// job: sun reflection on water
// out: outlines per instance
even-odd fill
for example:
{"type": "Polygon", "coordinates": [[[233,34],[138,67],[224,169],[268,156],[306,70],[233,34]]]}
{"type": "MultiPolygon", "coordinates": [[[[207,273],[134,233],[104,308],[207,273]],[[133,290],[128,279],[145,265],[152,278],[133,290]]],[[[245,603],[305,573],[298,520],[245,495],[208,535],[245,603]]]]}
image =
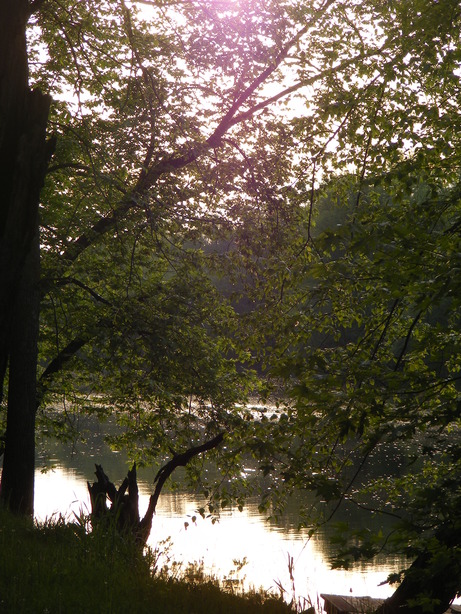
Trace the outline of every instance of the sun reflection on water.
{"type": "MultiPolygon", "coordinates": [[[[279,527],[269,526],[258,512],[256,505],[247,507],[243,512],[233,511],[223,511],[218,523],[212,524],[210,519],[203,519],[195,512],[201,503],[185,493],[175,492],[165,492],[160,499],[149,542],[154,547],[160,542],[170,537],[172,545],[169,553],[172,559],[186,566],[188,562],[203,562],[205,572],[210,572],[221,578],[240,579],[245,587],[260,587],[277,592],[278,582],[291,594],[291,583],[288,566],[289,557],[293,557],[294,578],[297,596],[309,596],[315,601],[321,592],[385,597],[392,594],[393,589],[387,585],[379,586],[393,569],[389,562],[349,572],[329,569],[324,540],[317,536],[309,540],[301,534],[279,527]],[[245,557],[247,562],[238,574],[233,561],[242,561],[245,557]]],[[[36,516],[39,521],[60,514],[70,519],[83,513],[88,513],[90,506],[86,480],[82,475],[73,470],[57,468],[45,474],[37,472],[35,504],[36,516]]],[[[149,493],[148,485],[140,483],[140,510],[142,514],[147,507],[149,493]]]]}

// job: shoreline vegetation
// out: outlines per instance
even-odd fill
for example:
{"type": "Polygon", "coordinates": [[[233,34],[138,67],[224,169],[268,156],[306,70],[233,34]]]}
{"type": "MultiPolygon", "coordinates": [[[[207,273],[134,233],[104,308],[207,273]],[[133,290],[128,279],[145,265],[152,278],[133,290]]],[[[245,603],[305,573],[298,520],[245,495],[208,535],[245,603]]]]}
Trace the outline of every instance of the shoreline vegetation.
{"type": "Polygon", "coordinates": [[[204,575],[199,566],[180,570],[175,569],[175,563],[160,565],[160,552],[148,550],[142,556],[132,542],[121,538],[109,529],[89,531],[83,518],[77,518],[75,523],[58,518],[40,523],[17,517],[0,508],[0,612],[14,612],[18,614],[86,614],[146,613],[153,614],[190,614],[207,612],[221,614],[293,614],[300,609],[286,603],[279,597],[260,591],[237,594],[220,587],[217,580],[204,575]]]}

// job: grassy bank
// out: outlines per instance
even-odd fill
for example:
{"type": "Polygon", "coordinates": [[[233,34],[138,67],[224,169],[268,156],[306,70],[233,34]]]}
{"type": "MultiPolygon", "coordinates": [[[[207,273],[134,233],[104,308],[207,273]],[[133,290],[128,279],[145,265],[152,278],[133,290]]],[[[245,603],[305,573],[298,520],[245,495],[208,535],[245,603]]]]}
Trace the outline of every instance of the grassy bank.
{"type": "Polygon", "coordinates": [[[152,559],[138,556],[131,545],[114,536],[86,532],[82,526],[72,523],[56,522],[38,526],[13,517],[0,510],[0,613],[71,614],[135,613],[164,614],[200,613],[233,614],[292,614],[293,610],[279,600],[260,594],[250,594],[243,597],[223,592],[215,583],[194,577],[184,580],[173,579],[164,573],[152,573],[152,559]]]}

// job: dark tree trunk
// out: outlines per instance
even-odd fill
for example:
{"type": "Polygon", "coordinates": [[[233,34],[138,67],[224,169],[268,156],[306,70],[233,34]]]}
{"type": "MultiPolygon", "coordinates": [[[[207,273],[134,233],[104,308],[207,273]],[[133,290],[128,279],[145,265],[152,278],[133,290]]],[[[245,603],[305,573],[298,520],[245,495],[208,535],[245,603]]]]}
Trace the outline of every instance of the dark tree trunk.
{"type": "Polygon", "coordinates": [[[375,614],[418,614],[429,611],[435,614],[444,614],[461,589],[461,562],[459,554],[459,545],[461,541],[460,529],[453,526],[441,528],[430,542],[427,549],[419,554],[408,570],[403,580],[391,597],[386,600],[377,610],[375,614]],[[425,607],[415,604],[415,600],[425,599],[425,607]]]}
{"type": "Polygon", "coordinates": [[[35,458],[36,373],[39,317],[39,249],[37,228],[36,237],[32,242],[15,295],[15,311],[11,321],[11,344],[9,354],[8,400],[7,423],[2,479],[2,498],[13,512],[33,515],[35,458]]]}
{"type": "Polygon", "coordinates": [[[39,198],[52,148],[52,142],[47,142],[46,135],[50,98],[39,91],[31,91],[28,84],[26,28],[30,8],[27,0],[0,0],[0,289],[0,400],[4,395],[7,382],[7,425],[1,487],[1,499],[16,513],[33,514],[35,437],[36,379],[39,309],[39,222],[38,218],[39,198]]]}

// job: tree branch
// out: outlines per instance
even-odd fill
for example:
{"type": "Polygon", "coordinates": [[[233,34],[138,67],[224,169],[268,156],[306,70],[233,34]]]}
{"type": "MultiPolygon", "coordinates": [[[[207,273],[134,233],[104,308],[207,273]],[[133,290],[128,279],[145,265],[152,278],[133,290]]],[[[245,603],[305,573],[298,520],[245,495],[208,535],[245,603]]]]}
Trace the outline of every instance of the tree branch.
{"type": "Polygon", "coordinates": [[[410,326],[405,339],[404,344],[395,364],[394,368],[394,372],[398,370],[407,350],[413,331],[419,320],[424,310],[420,310],[414,318],[410,326]]]}
{"type": "Polygon", "coordinates": [[[43,5],[48,0],[31,0],[29,3],[29,9],[28,11],[29,17],[33,14],[39,11],[43,5]]]}
{"type": "Polygon", "coordinates": [[[154,480],[157,484],[153,495],[154,501],[154,510],[164,483],[177,467],[181,466],[185,466],[189,463],[191,459],[200,454],[215,448],[221,444],[224,438],[224,433],[217,434],[217,436],[201,445],[190,448],[185,452],[181,454],[175,454],[171,460],[159,470],[154,480]]]}
{"type": "MultiPolygon", "coordinates": [[[[157,181],[162,175],[180,170],[196,161],[210,149],[219,147],[223,136],[234,126],[250,118],[260,111],[292,93],[302,88],[310,85],[334,72],[339,71],[353,64],[381,53],[389,43],[385,44],[378,49],[348,59],[334,67],[327,69],[297,83],[292,86],[238,114],[237,112],[260,85],[278,68],[290,49],[308,29],[312,24],[312,19],[284,48],[275,62],[265,69],[241,95],[222,118],[213,132],[205,141],[192,144],[187,152],[181,155],[172,155],[159,161],[147,170],[143,167],[136,185],[133,191],[125,196],[110,214],[99,219],[88,232],[75,239],[63,253],[63,258],[72,262],[99,237],[115,227],[118,221],[124,218],[131,209],[136,206],[146,193],[157,181]]],[[[332,4],[333,0],[328,0],[325,9],[332,4]]]]}
{"type": "Polygon", "coordinates": [[[224,433],[217,434],[217,436],[201,445],[190,448],[185,452],[181,454],[175,454],[171,460],[159,470],[155,478],[156,486],[154,493],[150,497],[148,508],[145,515],[139,524],[139,530],[138,532],[141,543],[146,541],[151,530],[153,517],[155,513],[157,503],[162,489],[166,481],[178,466],[186,466],[189,461],[194,457],[202,453],[218,447],[222,442],[224,438],[224,433]]]}
{"type": "Polygon", "coordinates": [[[67,344],[48,365],[38,380],[37,385],[37,395],[36,406],[39,407],[45,394],[49,387],[52,376],[62,370],[65,364],[70,361],[81,348],[88,342],[88,338],[78,337],[67,344]]]}
{"type": "MultiPolygon", "coordinates": [[[[272,63],[266,67],[240,95],[224,115],[211,135],[203,142],[193,143],[185,154],[169,156],[151,166],[148,170],[144,168],[140,173],[138,181],[132,193],[126,195],[109,215],[101,218],[95,223],[88,233],[85,233],[71,243],[63,255],[64,259],[72,262],[99,237],[114,227],[118,220],[122,219],[157,181],[164,174],[182,169],[195,161],[211,148],[219,147],[221,139],[230,128],[251,116],[259,110],[266,107],[306,84],[304,81],[284,90],[275,96],[252,107],[246,111],[236,115],[253,94],[285,60],[290,50],[307,32],[318,19],[318,13],[304,25],[281,49],[272,63]]],[[[335,0],[326,0],[319,13],[323,13],[333,4],[335,0]]],[[[312,81],[322,77],[323,72],[313,78],[312,81]]],[[[355,57],[350,63],[359,59],[355,57]]]]}
{"type": "Polygon", "coordinates": [[[100,302],[108,306],[112,306],[112,303],[103,297],[91,288],[79,280],[73,277],[64,277],[56,280],[56,286],[63,286],[71,284],[75,285],[81,288],[87,292],[98,302],[100,302]]]}
{"type": "Polygon", "coordinates": [[[65,163],[50,165],[47,170],[47,174],[49,174],[61,170],[69,168],[86,172],[91,172],[91,167],[78,163],[68,162],[65,163]]]}

